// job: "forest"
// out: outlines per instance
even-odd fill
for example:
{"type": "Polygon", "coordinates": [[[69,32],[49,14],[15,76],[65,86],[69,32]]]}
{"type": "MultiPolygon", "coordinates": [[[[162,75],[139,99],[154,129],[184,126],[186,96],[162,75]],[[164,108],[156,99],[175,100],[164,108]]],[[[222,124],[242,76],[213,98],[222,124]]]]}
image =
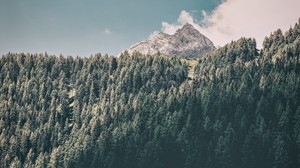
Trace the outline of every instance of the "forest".
{"type": "Polygon", "coordinates": [[[8,53],[0,58],[0,167],[41,167],[64,167],[133,168],[137,167],[150,168],[191,168],[195,167],[212,168],[291,168],[300,167],[300,20],[285,33],[279,29],[265,38],[262,50],[257,49],[255,39],[243,38],[228,44],[199,59],[195,68],[193,78],[188,78],[189,64],[180,58],[157,55],[143,55],[137,52],[130,55],[125,51],[120,57],[97,54],[90,57],[52,56],[46,53],[40,54],[8,53]]]}

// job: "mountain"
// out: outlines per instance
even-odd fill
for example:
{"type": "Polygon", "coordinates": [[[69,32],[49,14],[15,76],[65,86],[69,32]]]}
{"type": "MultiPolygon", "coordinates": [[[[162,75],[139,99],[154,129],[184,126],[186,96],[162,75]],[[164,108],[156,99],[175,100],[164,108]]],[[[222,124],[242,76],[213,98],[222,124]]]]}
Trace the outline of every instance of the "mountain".
{"type": "Polygon", "coordinates": [[[58,167],[77,168],[190,168],[198,167],[215,168],[300,168],[300,21],[285,34],[280,29],[265,38],[262,49],[257,53],[255,39],[243,38],[219,48],[196,61],[192,79],[188,79],[190,62],[177,57],[169,57],[157,55],[147,56],[137,53],[131,56],[124,54],[118,58],[99,54],[89,57],[75,57],[53,56],[46,54],[21,54],[8,53],[0,58],[0,168],[54,168],[58,167]]]}
{"type": "Polygon", "coordinates": [[[163,55],[183,57],[200,57],[209,52],[215,49],[213,42],[203,35],[190,24],[187,23],[173,35],[169,35],[161,32],[151,37],[147,40],[138,43],[132,46],[128,50],[129,54],[132,54],[135,50],[143,54],[148,54],[152,55],[159,52],[163,55]]]}

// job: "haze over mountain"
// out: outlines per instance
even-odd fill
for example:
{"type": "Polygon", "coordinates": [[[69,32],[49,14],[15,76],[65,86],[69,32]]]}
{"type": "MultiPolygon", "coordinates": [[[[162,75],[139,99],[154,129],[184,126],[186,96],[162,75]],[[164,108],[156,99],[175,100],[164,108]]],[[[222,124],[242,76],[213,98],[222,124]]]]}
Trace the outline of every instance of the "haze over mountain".
{"type": "Polygon", "coordinates": [[[137,51],[143,54],[148,54],[152,55],[158,53],[169,56],[188,57],[200,57],[215,49],[215,47],[212,41],[203,35],[190,24],[186,23],[182,28],[177,30],[175,34],[171,35],[161,32],[157,34],[152,36],[148,39],[144,41],[138,43],[132,46],[128,50],[129,54],[131,54],[136,51],[137,51]]]}

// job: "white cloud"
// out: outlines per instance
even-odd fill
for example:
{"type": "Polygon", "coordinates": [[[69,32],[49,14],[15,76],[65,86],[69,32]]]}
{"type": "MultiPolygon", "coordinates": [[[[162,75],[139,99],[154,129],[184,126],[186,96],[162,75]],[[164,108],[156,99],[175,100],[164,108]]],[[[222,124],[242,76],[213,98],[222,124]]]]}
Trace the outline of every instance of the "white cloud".
{"type": "Polygon", "coordinates": [[[103,33],[108,35],[112,34],[111,30],[107,28],[106,27],[103,33]]]}
{"type": "Polygon", "coordinates": [[[176,31],[177,30],[183,26],[184,24],[189,23],[193,25],[194,27],[197,26],[199,27],[199,25],[195,23],[193,17],[190,15],[191,14],[183,10],[180,14],[180,15],[176,23],[170,24],[166,22],[162,22],[162,32],[169,34],[170,34],[170,35],[175,33],[176,31]]]}
{"type": "Polygon", "coordinates": [[[162,31],[169,34],[172,34],[186,23],[190,23],[203,34],[212,40],[216,46],[222,46],[231,41],[239,39],[241,37],[252,37],[256,39],[259,48],[260,48],[265,37],[269,35],[272,32],[279,28],[285,31],[295,24],[300,16],[300,12],[299,8],[300,4],[300,0],[225,0],[215,10],[208,14],[204,11],[202,11],[203,20],[199,23],[195,21],[190,13],[185,11],[182,11],[176,23],[171,24],[166,22],[162,22],[162,31]]]}

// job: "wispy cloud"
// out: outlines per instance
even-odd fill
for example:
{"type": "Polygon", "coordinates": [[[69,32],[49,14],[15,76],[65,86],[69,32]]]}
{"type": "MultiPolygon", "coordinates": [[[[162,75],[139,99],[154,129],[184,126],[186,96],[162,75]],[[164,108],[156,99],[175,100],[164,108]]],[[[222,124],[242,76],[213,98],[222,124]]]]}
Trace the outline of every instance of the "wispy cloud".
{"type": "Polygon", "coordinates": [[[103,32],[103,33],[107,35],[111,35],[112,33],[110,29],[106,28],[105,28],[103,32]]]}
{"type": "Polygon", "coordinates": [[[256,39],[259,48],[260,48],[265,37],[280,27],[284,32],[291,26],[298,21],[300,14],[299,5],[300,7],[300,1],[294,0],[244,0],[224,0],[215,10],[208,14],[203,10],[201,14],[203,18],[202,22],[197,22],[189,12],[185,11],[181,12],[177,22],[173,23],[162,22],[162,31],[169,34],[172,34],[186,23],[190,23],[203,34],[209,38],[218,46],[222,46],[228,43],[232,40],[236,40],[242,37],[252,37],[256,39]]]}

